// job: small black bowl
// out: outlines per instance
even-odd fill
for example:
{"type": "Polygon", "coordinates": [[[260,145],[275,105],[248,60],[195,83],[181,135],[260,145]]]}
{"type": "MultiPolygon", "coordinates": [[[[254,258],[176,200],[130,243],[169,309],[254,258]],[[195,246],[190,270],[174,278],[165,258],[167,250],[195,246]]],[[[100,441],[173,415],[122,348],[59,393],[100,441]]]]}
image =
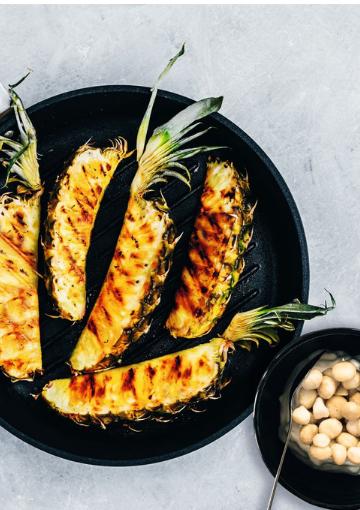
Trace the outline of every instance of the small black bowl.
{"type": "MultiPolygon", "coordinates": [[[[314,352],[318,350],[325,350],[332,351],[341,350],[351,355],[360,355],[360,330],[344,328],[337,329],[329,329],[311,333],[303,336],[297,341],[288,345],[273,359],[259,384],[254,405],[254,425],[257,440],[262,457],[270,472],[275,475],[283,448],[283,442],[279,439],[280,407],[279,398],[283,392],[286,382],[297,364],[305,360],[314,352]]],[[[282,486],[300,498],[314,505],[331,509],[354,510],[360,508],[360,481],[359,476],[321,471],[307,465],[300,460],[288,449],[279,480],[282,486]]]]}

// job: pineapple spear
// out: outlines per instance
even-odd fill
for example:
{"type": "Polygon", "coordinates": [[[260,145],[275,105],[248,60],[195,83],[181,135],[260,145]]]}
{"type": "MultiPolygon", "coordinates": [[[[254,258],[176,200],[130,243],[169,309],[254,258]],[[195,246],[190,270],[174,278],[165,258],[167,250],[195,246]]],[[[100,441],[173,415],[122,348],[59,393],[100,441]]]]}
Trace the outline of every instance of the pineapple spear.
{"type": "Polygon", "coordinates": [[[4,193],[0,199],[0,366],[4,373],[14,380],[25,379],[32,380],[36,373],[42,371],[42,361],[40,340],[38,295],[37,291],[38,281],[37,264],[40,223],[40,196],[42,192],[37,155],[37,140],[35,130],[21,100],[13,88],[20,83],[9,87],[10,102],[15,115],[19,132],[18,140],[5,136],[0,136],[0,160],[7,173],[6,184],[18,181],[17,192],[4,193]]]}
{"type": "Polygon", "coordinates": [[[155,198],[151,198],[149,194],[155,184],[164,184],[169,177],[175,177],[189,185],[189,171],[182,161],[191,157],[214,148],[206,146],[183,147],[205,133],[209,129],[199,129],[200,125],[199,120],[218,110],[222,102],[222,98],[207,98],[194,103],[173,117],[170,121],[156,129],[146,144],[147,132],[159,82],[184,52],[183,46],[160,75],[151,95],[148,107],[139,128],[137,139],[137,156],[138,168],[131,186],[129,203],[110,267],[97,300],[86,325],[70,358],[70,364],[73,372],[94,371],[116,364],[127,347],[149,329],[151,314],[159,303],[162,288],[171,265],[173,251],[178,238],[164,197],[159,192],[155,198]]]}
{"type": "Polygon", "coordinates": [[[232,162],[217,161],[208,161],[204,189],[200,200],[201,204],[190,241],[187,262],[183,268],[180,285],[176,293],[174,306],[167,320],[166,325],[173,337],[189,338],[200,337],[210,332],[222,315],[244,268],[244,254],[252,237],[252,228],[254,207],[249,198],[249,185],[248,178],[237,171],[232,162]]]}
{"type": "Polygon", "coordinates": [[[96,423],[103,427],[115,420],[140,420],[174,414],[191,405],[218,395],[224,384],[223,376],[229,353],[237,344],[248,350],[252,342],[258,345],[262,339],[270,344],[278,342],[278,328],[290,331],[294,329],[294,321],[308,320],[318,316],[325,315],[335,307],[335,301],[331,295],[331,305],[321,307],[303,304],[298,301],[274,308],[261,307],[250,311],[236,314],[223,334],[204,344],[174,353],[128,366],[107,370],[93,374],[81,375],[66,379],[53,380],[43,388],[42,397],[54,410],[80,424],[96,423]]]}
{"type": "Polygon", "coordinates": [[[120,162],[131,154],[127,152],[127,143],[125,139],[118,137],[109,148],[101,149],[85,144],[76,151],[70,164],[64,170],[58,178],[48,204],[48,210],[43,245],[46,264],[45,282],[49,293],[52,297],[60,317],[68,320],[75,321],[82,319],[86,310],[86,261],[93,229],[103,196],[120,162]]]}

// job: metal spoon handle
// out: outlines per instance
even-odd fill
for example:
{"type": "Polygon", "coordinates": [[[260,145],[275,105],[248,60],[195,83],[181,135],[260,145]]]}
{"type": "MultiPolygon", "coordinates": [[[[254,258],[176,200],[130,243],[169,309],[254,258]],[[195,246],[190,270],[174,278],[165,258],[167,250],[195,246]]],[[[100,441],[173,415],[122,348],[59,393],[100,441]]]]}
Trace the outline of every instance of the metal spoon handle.
{"type": "Polygon", "coordinates": [[[290,415],[290,420],[289,427],[282,453],[276,474],[274,480],[270,496],[266,510],[271,510],[279,478],[285,457],[290,440],[291,436],[292,422],[292,415],[290,415]]]}

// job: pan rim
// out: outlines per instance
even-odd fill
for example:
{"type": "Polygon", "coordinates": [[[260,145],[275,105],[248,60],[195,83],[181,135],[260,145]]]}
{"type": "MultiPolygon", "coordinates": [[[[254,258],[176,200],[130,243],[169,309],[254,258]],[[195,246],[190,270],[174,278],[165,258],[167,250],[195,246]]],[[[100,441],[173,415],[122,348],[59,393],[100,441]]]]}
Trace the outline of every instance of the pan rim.
{"type": "MultiPolygon", "coordinates": [[[[203,439],[183,448],[174,449],[170,452],[142,458],[128,459],[111,459],[97,458],[81,455],[51,446],[22,432],[19,428],[12,425],[0,416],[0,426],[20,439],[34,447],[58,457],[80,463],[101,466],[132,466],[143,465],[161,462],[182,456],[197,450],[213,442],[228,433],[252,413],[253,409],[253,403],[227,424],[203,439]]],[[[268,169],[275,181],[289,209],[299,245],[299,258],[302,274],[301,289],[299,297],[302,301],[307,302],[309,294],[310,277],[309,258],[306,237],[301,217],[294,199],[284,179],[272,161],[252,138],[238,126],[221,114],[216,113],[208,117],[215,120],[225,128],[231,131],[251,149],[268,169]]],[[[67,100],[88,95],[102,95],[110,93],[131,93],[135,95],[149,95],[151,89],[147,87],[134,85],[97,85],[73,90],[55,95],[41,101],[27,109],[30,115],[67,100]]],[[[186,106],[192,104],[194,100],[182,95],[159,89],[158,97],[167,99],[178,104],[186,106]]],[[[292,338],[288,344],[293,342],[300,336],[303,324],[299,323],[296,327],[292,338]]],[[[0,120],[0,127],[5,127],[10,115],[6,114],[0,120]]]]}

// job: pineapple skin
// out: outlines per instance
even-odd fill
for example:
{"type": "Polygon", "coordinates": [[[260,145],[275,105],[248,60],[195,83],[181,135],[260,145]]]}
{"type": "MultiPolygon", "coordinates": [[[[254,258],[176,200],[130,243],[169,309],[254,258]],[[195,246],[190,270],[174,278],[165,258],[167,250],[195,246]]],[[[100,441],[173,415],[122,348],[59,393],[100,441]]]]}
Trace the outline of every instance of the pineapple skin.
{"type": "Polygon", "coordinates": [[[14,380],[32,380],[36,374],[42,372],[42,359],[39,323],[39,309],[37,289],[38,285],[37,260],[38,256],[38,243],[40,224],[40,192],[31,195],[23,193],[19,197],[8,194],[4,194],[0,199],[0,367],[7,376],[14,380]]]}
{"type": "Polygon", "coordinates": [[[183,269],[180,286],[175,296],[174,306],[165,324],[173,337],[193,338],[202,336],[210,332],[222,315],[231,296],[232,291],[244,269],[244,254],[252,237],[252,227],[254,207],[249,200],[249,185],[248,178],[239,174],[231,162],[209,161],[207,165],[207,172],[201,199],[200,210],[195,222],[189,245],[188,260],[183,269]]]}
{"type": "Polygon", "coordinates": [[[110,423],[119,420],[142,420],[146,418],[160,419],[162,415],[175,414],[187,406],[212,397],[222,388],[222,377],[227,358],[228,342],[220,337],[210,342],[172,354],[128,366],[116,368],[92,374],[87,374],[51,381],[42,389],[42,396],[47,403],[59,413],[80,424],[94,423],[104,427],[110,423]]]}
{"type": "Polygon", "coordinates": [[[150,326],[150,316],[159,303],[162,288],[171,265],[173,252],[177,241],[174,224],[169,215],[167,206],[164,200],[148,200],[136,195],[130,198],[122,227],[108,272],[97,300],[86,325],[70,358],[70,365],[74,373],[96,371],[114,365],[119,362],[123,353],[131,343],[147,332],[150,326]]]}
{"type": "Polygon", "coordinates": [[[77,321],[83,318],[86,308],[86,259],[91,239],[91,235],[99,207],[105,191],[119,163],[126,155],[126,141],[118,140],[114,147],[103,150],[85,145],[76,152],[70,164],[58,179],[48,205],[47,221],[45,226],[44,247],[46,266],[45,282],[49,293],[52,297],[60,316],[71,321],[77,321]]]}

